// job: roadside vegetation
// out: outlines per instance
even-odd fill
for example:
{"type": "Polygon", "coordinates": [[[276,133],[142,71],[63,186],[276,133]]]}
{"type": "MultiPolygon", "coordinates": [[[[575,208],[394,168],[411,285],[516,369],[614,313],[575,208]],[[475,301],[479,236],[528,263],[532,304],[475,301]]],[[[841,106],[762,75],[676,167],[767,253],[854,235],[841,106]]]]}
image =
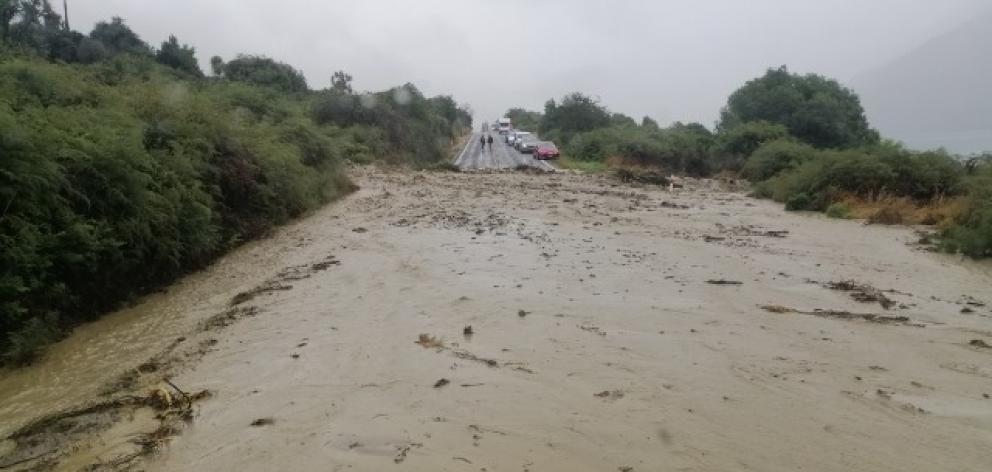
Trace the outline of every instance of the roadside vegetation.
{"type": "Polygon", "coordinates": [[[193,48],[171,37],[157,48],[148,45],[119,18],[100,23],[87,35],[69,29],[47,1],[0,0],[0,364],[28,363],[43,346],[60,338],[67,330],[207,264],[224,252],[354,189],[342,170],[346,161],[365,162],[382,159],[395,164],[423,167],[443,161],[453,140],[468,129],[472,118],[449,97],[425,98],[411,83],[378,93],[355,93],[348,74],[336,73],[328,88],[313,91],[300,71],[270,58],[245,54],[227,62],[213,57],[210,77],[201,70],[193,48]]]}
{"type": "Polygon", "coordinates": [[[660,169],[667,173],[700,177],[719,176],[745,179],[753,183],[755,196],[783,202],[788,210],[818,211],[837,218],[862,218],[874,223],[933,225],[939,232],[939,247],[978,258],[992,256],[992,155],[965,157],[952,155],[943,150],[915,151],[883,138],[870,127],[857,94],[837,82],[815,74],[799,75],[779,67],[741,86],[729,98],[713,131],[701,124],[677,122],[664,128],[648,116],[639,121],[610,111],[593,98],[577,92],[546,103],[543,113],[511,108],[507,115],[531,124],[544,138],[560,143],[563,152],[562,163],[565,168],[594,171],[615,167],[660,169]]]}

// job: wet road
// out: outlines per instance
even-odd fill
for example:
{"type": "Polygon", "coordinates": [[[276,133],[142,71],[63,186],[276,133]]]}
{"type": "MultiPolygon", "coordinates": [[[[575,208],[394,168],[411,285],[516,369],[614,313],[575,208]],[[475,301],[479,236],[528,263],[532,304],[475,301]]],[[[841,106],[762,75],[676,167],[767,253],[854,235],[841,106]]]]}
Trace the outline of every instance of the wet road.
{"type": "Polygon", "coordinates": [[[553,171],[557,170],[551,163],[534,159],[531,154],[524,154],[511,147],[504,142],[504,136],[497,134],[493,134],[494,141],[492,150],[483,149],[479,140],[483,133],[475,132],[455,162],[461,170],[513,169],[519,166],[524,165],[547,171],[553,171]]]}

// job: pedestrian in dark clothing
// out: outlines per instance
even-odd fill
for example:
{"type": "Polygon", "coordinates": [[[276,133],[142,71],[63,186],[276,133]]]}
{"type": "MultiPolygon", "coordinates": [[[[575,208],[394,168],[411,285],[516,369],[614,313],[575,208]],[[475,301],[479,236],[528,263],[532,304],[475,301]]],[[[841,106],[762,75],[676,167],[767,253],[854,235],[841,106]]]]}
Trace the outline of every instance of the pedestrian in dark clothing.
{"type": "Polygon", "coordinates": [[[489,146],[489,151],[492,152],[492,149],[494,141],[493,137],[490,134],[487,138],[488,148],[489,146]]]}

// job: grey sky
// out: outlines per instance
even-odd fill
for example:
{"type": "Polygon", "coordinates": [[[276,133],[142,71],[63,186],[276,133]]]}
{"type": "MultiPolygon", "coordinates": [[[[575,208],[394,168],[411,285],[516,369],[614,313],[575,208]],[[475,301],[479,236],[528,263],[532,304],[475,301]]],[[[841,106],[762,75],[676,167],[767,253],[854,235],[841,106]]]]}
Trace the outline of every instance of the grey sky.
{"type": "Polygon", "coordinates": [[[229,59],[240,52],[264,54],[302,68],[313,88],[326,86],[333,71],[343,68],[354,76],[357,90],[376,90],[411,81],[428,94],[451,94],[476,110],[476,120],[490,120],[512,105],[540,110],[545,100],[576,90],[599,96],[607,107],[636,117],[651,115],[663,123],[679,120],[713,124],[728,94],[749,78],[762,74],[767,67],[787,64],[793,71],[822,73],[846,82],[864,70],[876,68],[989,8],[988,0],[683,0],[679,1],[587,0],[363,0],[343,1],[289,0],[69,0],[72,27],[88,32],[95,21],[121,15],[147,41],[156,46],[171,33],[195,47],[204,66],[213,54],[229,59]]]}

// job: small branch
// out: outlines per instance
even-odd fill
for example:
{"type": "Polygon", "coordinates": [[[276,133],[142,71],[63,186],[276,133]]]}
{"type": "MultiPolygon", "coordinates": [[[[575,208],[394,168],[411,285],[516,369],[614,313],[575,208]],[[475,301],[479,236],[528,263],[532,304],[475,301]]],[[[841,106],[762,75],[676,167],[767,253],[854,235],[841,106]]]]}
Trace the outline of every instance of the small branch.
{"type": "Polygon", "coordinates": [[[192,400],[190,396],[185,392],[178,387],[167,378],[162,379],[170,386],[180,394],[186,400],[187,404],[187,410],[192,410],[192,400]]]}

